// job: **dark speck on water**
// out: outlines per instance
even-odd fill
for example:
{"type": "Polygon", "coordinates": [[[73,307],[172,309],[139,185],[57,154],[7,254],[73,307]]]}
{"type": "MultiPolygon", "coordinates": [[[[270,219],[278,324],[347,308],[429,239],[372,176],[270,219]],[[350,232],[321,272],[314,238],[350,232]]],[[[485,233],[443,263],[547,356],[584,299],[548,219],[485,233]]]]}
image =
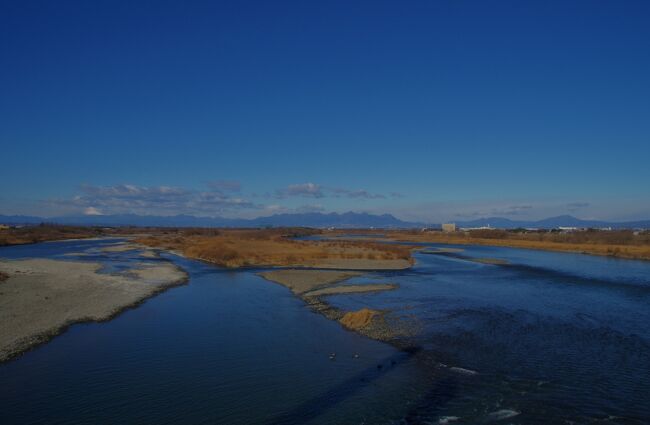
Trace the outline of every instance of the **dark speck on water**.
{"type": "MultiPolygon", "coordinates": [[[[329,296],[326,301],[347,312],[367,308],[385,311],[389,326],[405,325],[415,331],[387,343],[368,339],[316,313],[284,287],[267,282],[252,271],[225,270],[167,254],[145,261],[173,261],[190,273],[189,285],[173,288],[107,322],[76,325],[52,341],[0,366],[0,420],[1,424],[171,423],[194,424],[482,424],[650,424],[650,262],[507,248],[464,246],[462,253],[416,254],[417,264],[412,269],[396,272],[375,272],[349,280],[353,284],[395,282],[400,286],[393,291],[329,296]],[[487,258],[499,260],[486,264],[474,260],[487,258]]],[[[100,249],[118,240],[60,242],[0,248],[0,258],[46,258],[101,262],[106,273],[117,273],[144,259],[135,251],[106,253],[100,249]]],[[[442,245],[429,244],[432,250],[442,245]]]]}

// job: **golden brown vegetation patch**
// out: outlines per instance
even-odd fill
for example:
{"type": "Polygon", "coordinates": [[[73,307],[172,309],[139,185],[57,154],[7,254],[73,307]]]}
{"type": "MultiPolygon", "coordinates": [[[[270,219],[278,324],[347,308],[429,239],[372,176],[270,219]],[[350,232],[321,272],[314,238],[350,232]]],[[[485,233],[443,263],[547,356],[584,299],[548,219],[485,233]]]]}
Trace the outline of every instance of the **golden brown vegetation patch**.
{"type": "Polygon", "coordinates": [[[355,330],[363,329],[371,324],[375,316],[381,314],[377,311],[368,309],[369,308],[364,308],[355,312],[346,312],[340,320],[341,324],[350,329],[355,330]]]}
{"type": "Polygon", "coordinates": [[[387,235],[388,239],[412,242],[426,242],[501,246],[571,252],[577,252],[590,254],[625,258],[650,260],[650,233],[646,232],[636,234],[629,230],[613,231],[601,231],[595,230],[566,233],[548,232],[520,232],[500,230],[480,230],[465,232],[444,233],[440,232],[391,232],[387,235]]]}
{"type": "Polygon", "coordinates": [[[136,242],[146,245],[179,251],[185,256],[210,262],[226,267],[259,266],[295,266],[318,267],[365,268],[372,268],[374,264],[379,268],[400,268],[411,264],[411,251],[413,247],[382,244],[368,241],[350,241],[344,240],[334,241],[298,240],[291,238],[297,234],[291,229],[270,229],[266,230],[244,229],[229,229],[206,235],[198,230],[194,232],[181,231],[161,233],[139,238],[136,242]],[[353,265],[346,267],[346,262],[353,265]],[[382,265],[386,261],[392,262],[382,265]]]}
{"type": "Polygon", "coordinates": [[[101,230],[97,228],[72,226],[62,226],[50,224],[41,224],[41,225],[17,228],[12,228],[0,230],[0,246],[24,244],[34,243],[57,240],[86,238],[98,236],[102,234],[101,230]]]}

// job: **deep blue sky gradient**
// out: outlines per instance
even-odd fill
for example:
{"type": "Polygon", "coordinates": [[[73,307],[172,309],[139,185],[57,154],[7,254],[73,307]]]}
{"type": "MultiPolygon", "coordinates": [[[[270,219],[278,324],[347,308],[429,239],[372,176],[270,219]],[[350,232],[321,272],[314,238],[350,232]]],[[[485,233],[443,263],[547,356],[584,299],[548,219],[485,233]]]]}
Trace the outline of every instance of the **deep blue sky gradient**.
{"type": "MultiPolygon", "coordinates": [[[[650,202],[650,2],[644,1],[453,1],[283,2],[57,1],[1,2],[0,11],[0,140],[3,159],[0,171],[0,213],[58,213],[46,201],[57,198],[60,203],[80,193],[80,185],[109,186],[124,184],[152,187],[164,185],[201,191],[209,181],[225,179],[241,181],[243,197],[292,209],[314,202],[326,210],[390,211],[406,217],[454,216],[453,205],[465,205],[468,215],[495,212],[512,204],[532,205],[525,214],[564,213],[560,205],[582,202],[594,207],[582,215],[604,218],[649,218],[650,202]],[[307,183],[387,195],[382,199],[273,197],[282,187],[307,183]],[[445,204],[446,214],[433,211],[445,204]]],[[[241,211],[244,216],[263,212],[241,211]]]]}

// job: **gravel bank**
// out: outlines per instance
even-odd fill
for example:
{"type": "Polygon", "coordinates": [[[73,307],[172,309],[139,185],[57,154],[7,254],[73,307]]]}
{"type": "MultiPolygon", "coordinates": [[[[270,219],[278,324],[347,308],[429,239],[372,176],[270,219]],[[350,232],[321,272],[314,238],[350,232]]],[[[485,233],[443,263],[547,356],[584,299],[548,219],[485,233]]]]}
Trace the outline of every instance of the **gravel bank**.
{"type": "Polygon", "coordinates": [[[124,274],[114,275],[97,273],[103,265],[96,263],[78,262],[43,259],[0,260],[0,271],[9,277],[0,284],[0,362],[5,361],[36,345],[47,341],[61,332],[71,324],[89,321],[103,321],[165,289],[185,282],[188,275],[171,263],[142,264],[124,274]]]}
{"type": "Polygon", "coordinates": [[[359,272],[311,270],[276,270],[258,274],[266,279],[283,285],[287,287],[309,305],[312,310],[330,319],[339,321],[343,326],[374,339],[390,342],[398,338],[410,335],[412,328],[412,324],[401,321],[388,323],[385,317],[385,312],[365,309],[355,312],[347,312],[334,307],[326,301],[327,296],[334,295],[391,290],[397,288],[397,284],[373,284],[337,285],[341,282],[353,277],[363,275],[359,272]]]}

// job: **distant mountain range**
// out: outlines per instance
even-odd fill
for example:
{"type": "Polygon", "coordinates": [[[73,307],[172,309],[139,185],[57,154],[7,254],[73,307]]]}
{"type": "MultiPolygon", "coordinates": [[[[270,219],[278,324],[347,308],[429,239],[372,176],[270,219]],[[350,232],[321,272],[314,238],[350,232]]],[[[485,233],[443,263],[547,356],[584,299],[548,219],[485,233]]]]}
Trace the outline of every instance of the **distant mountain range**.
{"type": "Polygon", "coordinates": [[[411,228],[424,226],[420,223],[411,223],[400,220],[389,214],[377,215],[362,213],[349,212],[345,213],[312,213],[278,214],[272,216],[249,219],[237,219],[217,217],[197,217],[189,215],[161,216],[139,215],[131,214],[67,216],[48,218],[29,216],[8,216],[0,215],[0,223],[9,224],[36,224],[44,222],[71,225],[122,226],[191,227],[264,227],[268,226],[279,227],[299,226],[321,228],[335,227],[340,228],[367,228],[371,227],[384,228],[411,228]]]}
{"type": "MultiPolygon", "coordinates": [[[[138,215],[132,214],[67,216],[48,218],[29,216],[10,216],[0,215],[0,224],[36,224],[44,222],[73,225],[118,226],[194,227],[234,227],[299,226],[321,228],[333,227],[338,228],[406,228],[439,227],[441,224],[429,224],[403,221],[389,214],[377,215],[365,213],[345,212],[347,213],[307,213],[281,214],[251,219],[237,219],[217,217],[197,217],[189,215],[161,216],[138,215]]],[[[568,214],[536,221],[521,221],[498,217],[456,222],[457,227],[465,228],[489,226],[495,228],[509,229],[518,228],[534,228],[547,229],[560,227],[627,228],[637,228],[650,229],[650,220],[627,222],[613,222],[579,219],[568,214]]]]}
{"type": "Polygon", "coordinates": [[[487,226],[504,229],[525,228],[551,229],[561,227],[592,228],[605,228],[622,229],[626,228],[630,229],[639,228],[647,229],[650,228],[650,220],[623,222],[615,222],[592,220],[585,220],[574,217],[570,215],[563,215],[535,221],[527,221],[513,220],[499,217],[483,218],[470,221],[456,222],[457,226],[462,228],[481,227],[487,226]]]}

